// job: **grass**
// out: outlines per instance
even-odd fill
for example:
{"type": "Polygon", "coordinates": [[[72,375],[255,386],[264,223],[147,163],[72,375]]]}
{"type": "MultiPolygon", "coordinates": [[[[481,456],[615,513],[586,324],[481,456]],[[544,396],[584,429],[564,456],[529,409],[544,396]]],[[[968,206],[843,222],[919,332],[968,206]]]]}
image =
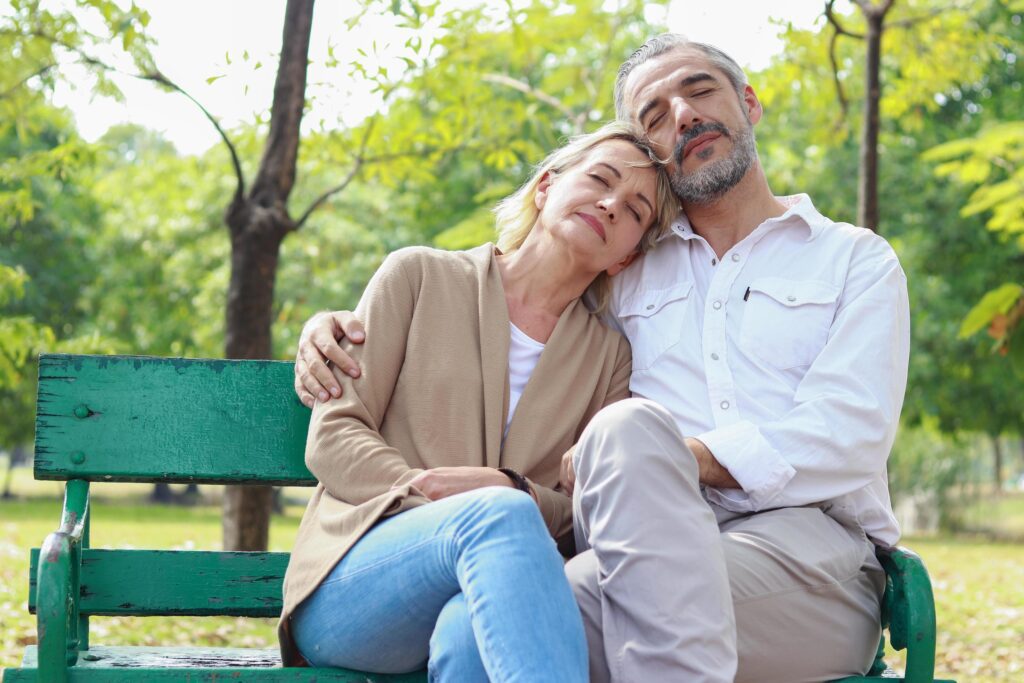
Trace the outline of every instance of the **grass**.
{"type": "MultiPolygon", "coordinates": [[[[1024,680],[1024,544],[990,541],[983,537],[904,538],[903,544],[920,553],[929,569],[935,590],[939,629],[937,675],[975,683],[1024,680]]],[[[0,501],[0,667],[18,665],[23,647],[35,641],[35,621],[26,609],[28,585],[28,548],[35,547],[56,527],[60,506],[60,486],[49,482],[32,482],[28,473],[18,473],[15,490],[30,497],[15,501],[0,501]]],[[[93,494],[92,546],[117,548],[134,547],[197,549],[220,549],[220,510],[214,505],[189,508],[144,505],[146,486],[96,485],[93,494]]],[[[105,617],[91,619],[91,638],[94,643],[133,645],[195,645],[253,647],[276,646],[274,619],[175,617],[171,618],[105,617]]],[[[289,550],[302,512],[302,505],[289,505],[285,515],[273,518],[270,543],[272,550],[289,550]]],[[[1000,512],[1024,511],[1024,495],[997,502],[1000,512]]],[[[889,654],[885,660],[899,671],[903,665],[903,657],[889,654]]]]}

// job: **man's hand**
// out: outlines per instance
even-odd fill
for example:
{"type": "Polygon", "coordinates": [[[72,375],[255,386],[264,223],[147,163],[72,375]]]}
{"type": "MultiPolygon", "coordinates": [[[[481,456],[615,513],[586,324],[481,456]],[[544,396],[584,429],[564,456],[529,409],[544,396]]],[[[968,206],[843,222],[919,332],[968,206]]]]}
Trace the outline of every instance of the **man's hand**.
{"type": "Polygon", "coordinates": [[[341,387],[327,363],[331,362],[335,368],[354,378],[359,376],[360,369],[348,354],[341,349],[337,342],[347,336],[352,343],[362,343],[366,337],[362,325],[350,311],[318,313],[307,321],[300,336],[295,365],[295,391],[302,402],[312,409],[315,399],[326,402],[331,395],[338,398],[341,394],[341,387]]]}
{"type": "Polygon", "coordinates": [[[514,487],[508,476],[494,468],[462,466],[460,467],[440,467],[427,470],[417,476],[408,483],[415,487],[432,501],[437,500],[468,491],[489,486],[501,486],[514,487]]]}
{"type": "Polygon", "coordinates": [[[559,485],[562,492],[571,497],[573,494],[576,477],[573,462],[573,456],[575,449],[575,445],[563,454],[560,468],[559,485]]]}
{"type": "Polygon", "coordinates": [[[699,469],[699,483],[718,488],[741,488],[739,484],[732,476],[727,469],[718,462],[704,443],[697,439],[690,437],[685,437],[685,443],[697,461],[699,469]]]}

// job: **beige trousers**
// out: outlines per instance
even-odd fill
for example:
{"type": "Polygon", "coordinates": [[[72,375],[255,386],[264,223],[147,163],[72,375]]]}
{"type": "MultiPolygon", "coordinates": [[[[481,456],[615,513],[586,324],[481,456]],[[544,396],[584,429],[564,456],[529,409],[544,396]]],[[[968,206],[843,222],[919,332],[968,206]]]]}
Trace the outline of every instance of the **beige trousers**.
{"type": "Polygon", "coordinates": [[[873,660],[880,634],[879,616],[884,574],[862,530],[844,527],[816,507],[785,508],[750,514],[735,514],[708,502],[701,493],[695,461],[670,414],[651,400],[628,399],[600,411],[584,433],[573,457],[577,475],[574,503],[577,555],[565,566],[583,616],[590,652],[591,679],[596,682],[649,683],[749,681],[757,683],[822,681],[865,672],[873,660]]]}

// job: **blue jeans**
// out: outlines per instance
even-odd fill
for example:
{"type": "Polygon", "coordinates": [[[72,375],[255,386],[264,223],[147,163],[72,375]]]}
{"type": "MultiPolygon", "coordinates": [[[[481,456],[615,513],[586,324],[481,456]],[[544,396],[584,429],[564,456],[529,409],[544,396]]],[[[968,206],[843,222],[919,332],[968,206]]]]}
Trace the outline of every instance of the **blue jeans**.
{"type": "Polygon", "coordinates": [[[490,681],[558,682],[587,681],[588,673],[586,642],[579,611],[564,573],[563,563],[532,499],[523,492],[503,487],[487,487],[426,504],[379,522],[356,543],[309,598],[302,602],[292,616],[292,632],[300,652],[313,666],[332,666],[379,673],[404,673],[428,667],[431,681],[490,681]]]}

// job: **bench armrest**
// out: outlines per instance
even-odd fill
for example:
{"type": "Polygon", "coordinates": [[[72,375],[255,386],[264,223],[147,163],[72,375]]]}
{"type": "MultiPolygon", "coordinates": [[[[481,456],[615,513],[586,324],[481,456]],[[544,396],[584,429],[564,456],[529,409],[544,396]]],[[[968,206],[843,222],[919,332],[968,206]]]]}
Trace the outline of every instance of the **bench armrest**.
{"type": "Polygon", "coordinates": [[[82,480],[70,480],[67,484],[60,528],[47,536],[40,550],[37,577],[36,596],[38,647],[38,669],[40,680],[62,682],[68,680],[67,667],[77,661],[79,644],[79,619],[81,550],[87,539],[87,529],[89,498],[89,482],[82,480]]]}
{"type": "Polygon", "coordinates": [[[936,644],[936,621],[932,588],[929,576],[920,557],[911,551],[900,547],[890,549],[878,549],[878,557],[887,575],[885,594],[883,601],[883,625],[888,624],[891,644],[896,650],[907,649],[907,662],[905,680],[909,683],[920,681],[933,681],[936,644]]]}

